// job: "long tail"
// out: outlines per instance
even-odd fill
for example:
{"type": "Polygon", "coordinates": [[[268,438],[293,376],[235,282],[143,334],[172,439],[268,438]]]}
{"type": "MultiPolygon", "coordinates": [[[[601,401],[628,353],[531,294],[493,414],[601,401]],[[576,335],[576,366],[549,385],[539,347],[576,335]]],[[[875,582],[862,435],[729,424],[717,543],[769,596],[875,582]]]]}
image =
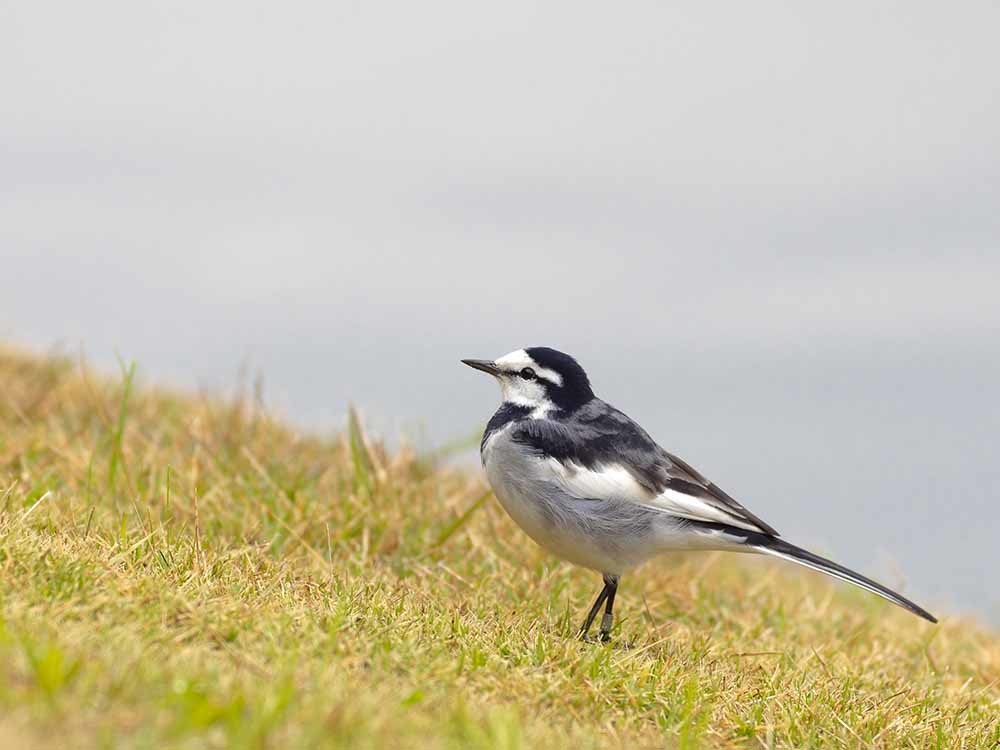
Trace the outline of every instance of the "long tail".
{"type": "Polygon", "coordinates": [[[836,563],[787,542],[776,536],[718,523],[684,520],[685,528],[706,539],[708,548],[758,552],[781,558],[858,586],[879,596],[933,623],[938,622],[936,618],[918,605],[879,583],[836,563]]]}
{"type": "Polygon", "coordinates": [[[746,544],[757,551],[787,560],[853,584],[870,591],[928,621],[936,623],[937,619],[918,605],[886,587],[868,578],[845,567],[775,537],[750,532],[747,536],[746,544]]]}

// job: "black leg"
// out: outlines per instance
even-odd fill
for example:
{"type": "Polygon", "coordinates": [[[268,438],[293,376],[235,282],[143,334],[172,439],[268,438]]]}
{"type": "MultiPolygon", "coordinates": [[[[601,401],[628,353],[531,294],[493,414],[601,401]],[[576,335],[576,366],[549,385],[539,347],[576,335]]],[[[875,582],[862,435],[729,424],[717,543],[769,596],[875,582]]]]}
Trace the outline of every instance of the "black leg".
{"type": "Polygon", "coordinates": [[[605,613],[602,618],[600,631],[602,643],[610,640],[610,634],[613,624],[613,607],[618,585],[619,579],[618,575],[612,575],[604,577],[605,585],[605,589],[607,593],[605,613]]]}
{"type": "Polygon", "coordinates": [[[584,640],[586,640],[587,635],[594,619],[601,606],[609,595],[609,587],[607,583],[607,579],[605,579],[605,585],[598,596],[587,617],[580,630],[579,637],[584,640]]]}

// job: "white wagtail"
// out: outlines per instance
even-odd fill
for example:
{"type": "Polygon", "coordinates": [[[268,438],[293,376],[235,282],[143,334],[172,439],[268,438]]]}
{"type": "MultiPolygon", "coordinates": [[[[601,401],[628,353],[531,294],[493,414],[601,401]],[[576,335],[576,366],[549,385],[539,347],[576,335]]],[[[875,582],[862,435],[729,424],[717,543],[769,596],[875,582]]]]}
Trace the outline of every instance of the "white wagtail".
{"type": "Polygon", "coordinates": [[[518,525],[543,548],[573,563],[603,573],[604,586],[579,631],[584,639],[602,603],[607,605],[600,626],[601,640],[608,640],[613,621],[613,606],[620,576],[659,553],[671,550],[726,550],[769,554],[830,575],[866,589],[933,623],[937,620],[924,609],[873,580],[780,539],[777,532],[684,461],[665,451],[632,419],[595,396],[586,373],[573,357],[544,346],[514,351],[496,360],[463,359],[462,363],[495,376],[500,386],[503,402],[489,422],[481,442],[481,456],[488,480],[498,500],[518,525]]]}

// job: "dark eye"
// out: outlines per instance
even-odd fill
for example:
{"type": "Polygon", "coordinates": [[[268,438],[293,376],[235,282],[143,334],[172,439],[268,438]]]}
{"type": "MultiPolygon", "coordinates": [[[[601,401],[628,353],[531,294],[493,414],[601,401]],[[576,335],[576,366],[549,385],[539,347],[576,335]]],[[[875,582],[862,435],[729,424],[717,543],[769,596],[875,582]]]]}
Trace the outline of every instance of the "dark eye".
{"type": "Polygon", "coordinates": [[[534,370],[530,367],[526,367],[521,370],[519,374],[523,378],[527,380],[532,380],[536,378],[536,374],[534,370]]]}

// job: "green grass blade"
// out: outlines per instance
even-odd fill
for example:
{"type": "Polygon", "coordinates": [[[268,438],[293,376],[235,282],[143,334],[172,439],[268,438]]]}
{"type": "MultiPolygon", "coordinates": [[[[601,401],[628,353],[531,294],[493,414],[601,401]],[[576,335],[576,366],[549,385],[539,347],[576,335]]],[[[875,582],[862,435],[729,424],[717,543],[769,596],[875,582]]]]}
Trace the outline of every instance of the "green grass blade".
{"type": "Polygon", "coordinates": [[[123,443],[128,411],[128,405],[134,379],[135,369],[135,363],[131,362],[127,368],[123,368],[124,375],[118,413],[115,430],[112,436],[107,485],[109,490],[113,490],[120,463],[123,461],[123,443]]]}
{"type": "Polygon", "coordinates": [[[458,517],[447,526],[433,543],[433,547],[440,547],[464,525],[468,522],[471,517],[477,512],[492,495],[492,490],[486,490],[458,517]]]}

